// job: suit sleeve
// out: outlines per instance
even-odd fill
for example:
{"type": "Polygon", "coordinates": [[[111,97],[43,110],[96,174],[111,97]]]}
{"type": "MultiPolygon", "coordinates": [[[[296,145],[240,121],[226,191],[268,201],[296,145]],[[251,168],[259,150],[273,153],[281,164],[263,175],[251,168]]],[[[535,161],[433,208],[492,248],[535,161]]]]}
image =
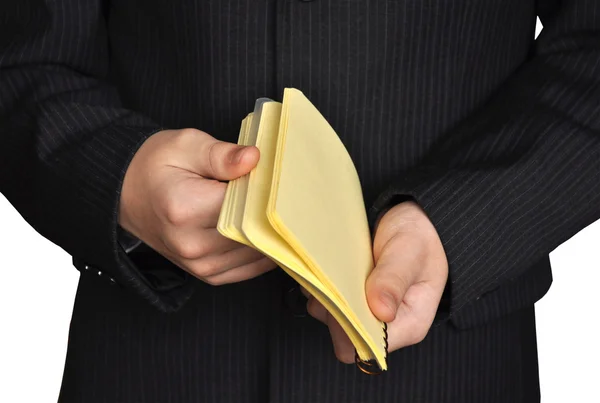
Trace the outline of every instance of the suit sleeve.
{"type": "Polygon", "coordinates": [[[2,165],[0,172],[0,190],[30,225],[42,235],[61,247],[84,265],[112,277],[116,282],[135,291],[163,311],[176,310],[190,294],[187,277],[179,276],[175,282],[172,275],[166,288],[155,276],[151,280],[138,269],[119,244],[118,229],[118,206],[123,178],[131,158],[144,141],[162,128],[146,117],[124,108],[115,89],[107,82],[108,68],[108,39],[104,18],[105,4],[100,0],[20,0],[0,2],[0,158],[2,165]]]}
{"type": "Polygon", "coordinates": [[[534,264],[586,226],[600,218],[600,2],[596,0],[564,0],[554,14],[541,16],[545,27],[537,40],[534,54],[502,87],[492,100],[450,132],[419,165],[403,174],[380,195],[370,210],[371,223],[390,206],[408,197],[415,199],[425,210],[438,231],[449,261],[449,282],[450,314],[457,312],[468,303],[508,281],[520,277],[534,264]]]}

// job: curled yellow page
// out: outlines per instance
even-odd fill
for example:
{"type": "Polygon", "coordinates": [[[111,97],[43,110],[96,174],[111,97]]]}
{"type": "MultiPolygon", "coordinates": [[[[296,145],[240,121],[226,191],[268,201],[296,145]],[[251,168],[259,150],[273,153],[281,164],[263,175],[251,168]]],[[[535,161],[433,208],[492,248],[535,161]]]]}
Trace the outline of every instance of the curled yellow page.
{"type": "Polygon", "coordinates": [[[322,303],[347,333],[362,360],[374,359],[383,370],[387,369],[383,323],[376,319],[368,307],[365,292],[366,279],[373,266],[371,239],[359,179],[350,157],[337,135],[317,110],[299,90],[285,89],[283,104],[272,102],[263,103],[243,125],[240,141],[258,146],[261,155],[258,165],[250,174],[228,184],[233,190],[224,202],[218,228],[223,235],[252,246],[273,259],[285,271],[322,303]]]}

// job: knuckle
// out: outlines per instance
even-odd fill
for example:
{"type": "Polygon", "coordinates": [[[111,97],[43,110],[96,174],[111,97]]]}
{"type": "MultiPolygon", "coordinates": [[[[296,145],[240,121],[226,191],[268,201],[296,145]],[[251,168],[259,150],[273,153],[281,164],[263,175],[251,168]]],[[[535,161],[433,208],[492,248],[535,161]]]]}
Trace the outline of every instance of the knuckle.
{"type": "Polygon", "coordinates": [[[191,218],[191,209],[187,205],[177,198],[171,197],[165,203],[165,217],[170,224],[174,226],[181,226],[188,222],[191,218]]]}
{"type": "Polygon", "coordinates": [[[409,280],[405,276],[400,273],[396,271],[390,270],[387,274],[380,279],[380,283],[381,291],[393,297],[398,305],[402,301],[406,292],[411,285],[409,280]]]}
{"type": "Polygon", "coordinates": [[[389,285],[394,294],[401,299],[406,291],[409,287],[411,285],[409,279],[404,275],[398,271],[394,271],[390,273],[390,278],[389,285]]]}
{"type": "Polygon", "coordinates": [[[195,129],[188,128],[182,129],[177,131],[173,138],[174,144],[179,148],[187,148],[191,142],[195,141],[198,137],[199,131],[195,129]]]}
{"type": "Polygon", "coordinates": [[[195,272],[201,277],[205,279],[216,276],[221,273],[221,269],[219,265],[215,262],[207,261],[200,264],[195,268],[195,272]]]}
{"type": "Polygon", "coordinates": [[[210,175],[214,176],[218,170],[219,165],[220,161],[217,151],[218,151],[218,146],[220,143],[215,141],[210,144],[207,151],[207,158],[209,165],[210,175]]]}
{"type": "Polygon", "coordinates": [[[194,260],[200,258],[205,253],[203,246],[197,242],[186,241],[177,243],[174,247],[176,253],[182,258],[188,260],[194,260]]]}
{"type": "Polygon", "coordinates": [[[220,286],[226,284],[226,281],[218,276],[214,277],[207,277],[203,279],[204,282],[210,285],[215,286],[220,286]]]}

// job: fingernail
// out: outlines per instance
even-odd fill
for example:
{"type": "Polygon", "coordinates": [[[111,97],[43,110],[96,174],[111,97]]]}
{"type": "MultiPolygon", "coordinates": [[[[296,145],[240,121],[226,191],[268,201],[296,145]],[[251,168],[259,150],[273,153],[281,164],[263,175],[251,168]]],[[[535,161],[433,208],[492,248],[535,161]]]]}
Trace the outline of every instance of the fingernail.
{"type": "Polygon", "coordinates": [[[236,164],[240,163],[241,160],[244,153],[244,151],[245,147],[239,147],[236,151],[232,153],[231,158],[231,163],[236,164]]]}

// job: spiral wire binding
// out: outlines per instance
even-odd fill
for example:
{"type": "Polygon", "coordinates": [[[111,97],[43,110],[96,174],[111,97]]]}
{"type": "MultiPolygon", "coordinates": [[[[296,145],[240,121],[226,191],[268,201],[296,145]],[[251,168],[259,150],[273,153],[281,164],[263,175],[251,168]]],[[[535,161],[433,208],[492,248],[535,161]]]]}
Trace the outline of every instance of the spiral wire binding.
{"type": "MultiPolygon", "coordinates": [[[[356,350],[355,351],[355,362],[357,367],[364,373],[370,375],[379,375],[383,373],[382,370],[374,359],[368,360],[364,360],[360,359],[356,350]]],[[[385,347],[385,358],[387,361],[388,351],[388,346],[389,348],[388,340],[387,323],[384,322],[383,327],[385,347]]]]}

